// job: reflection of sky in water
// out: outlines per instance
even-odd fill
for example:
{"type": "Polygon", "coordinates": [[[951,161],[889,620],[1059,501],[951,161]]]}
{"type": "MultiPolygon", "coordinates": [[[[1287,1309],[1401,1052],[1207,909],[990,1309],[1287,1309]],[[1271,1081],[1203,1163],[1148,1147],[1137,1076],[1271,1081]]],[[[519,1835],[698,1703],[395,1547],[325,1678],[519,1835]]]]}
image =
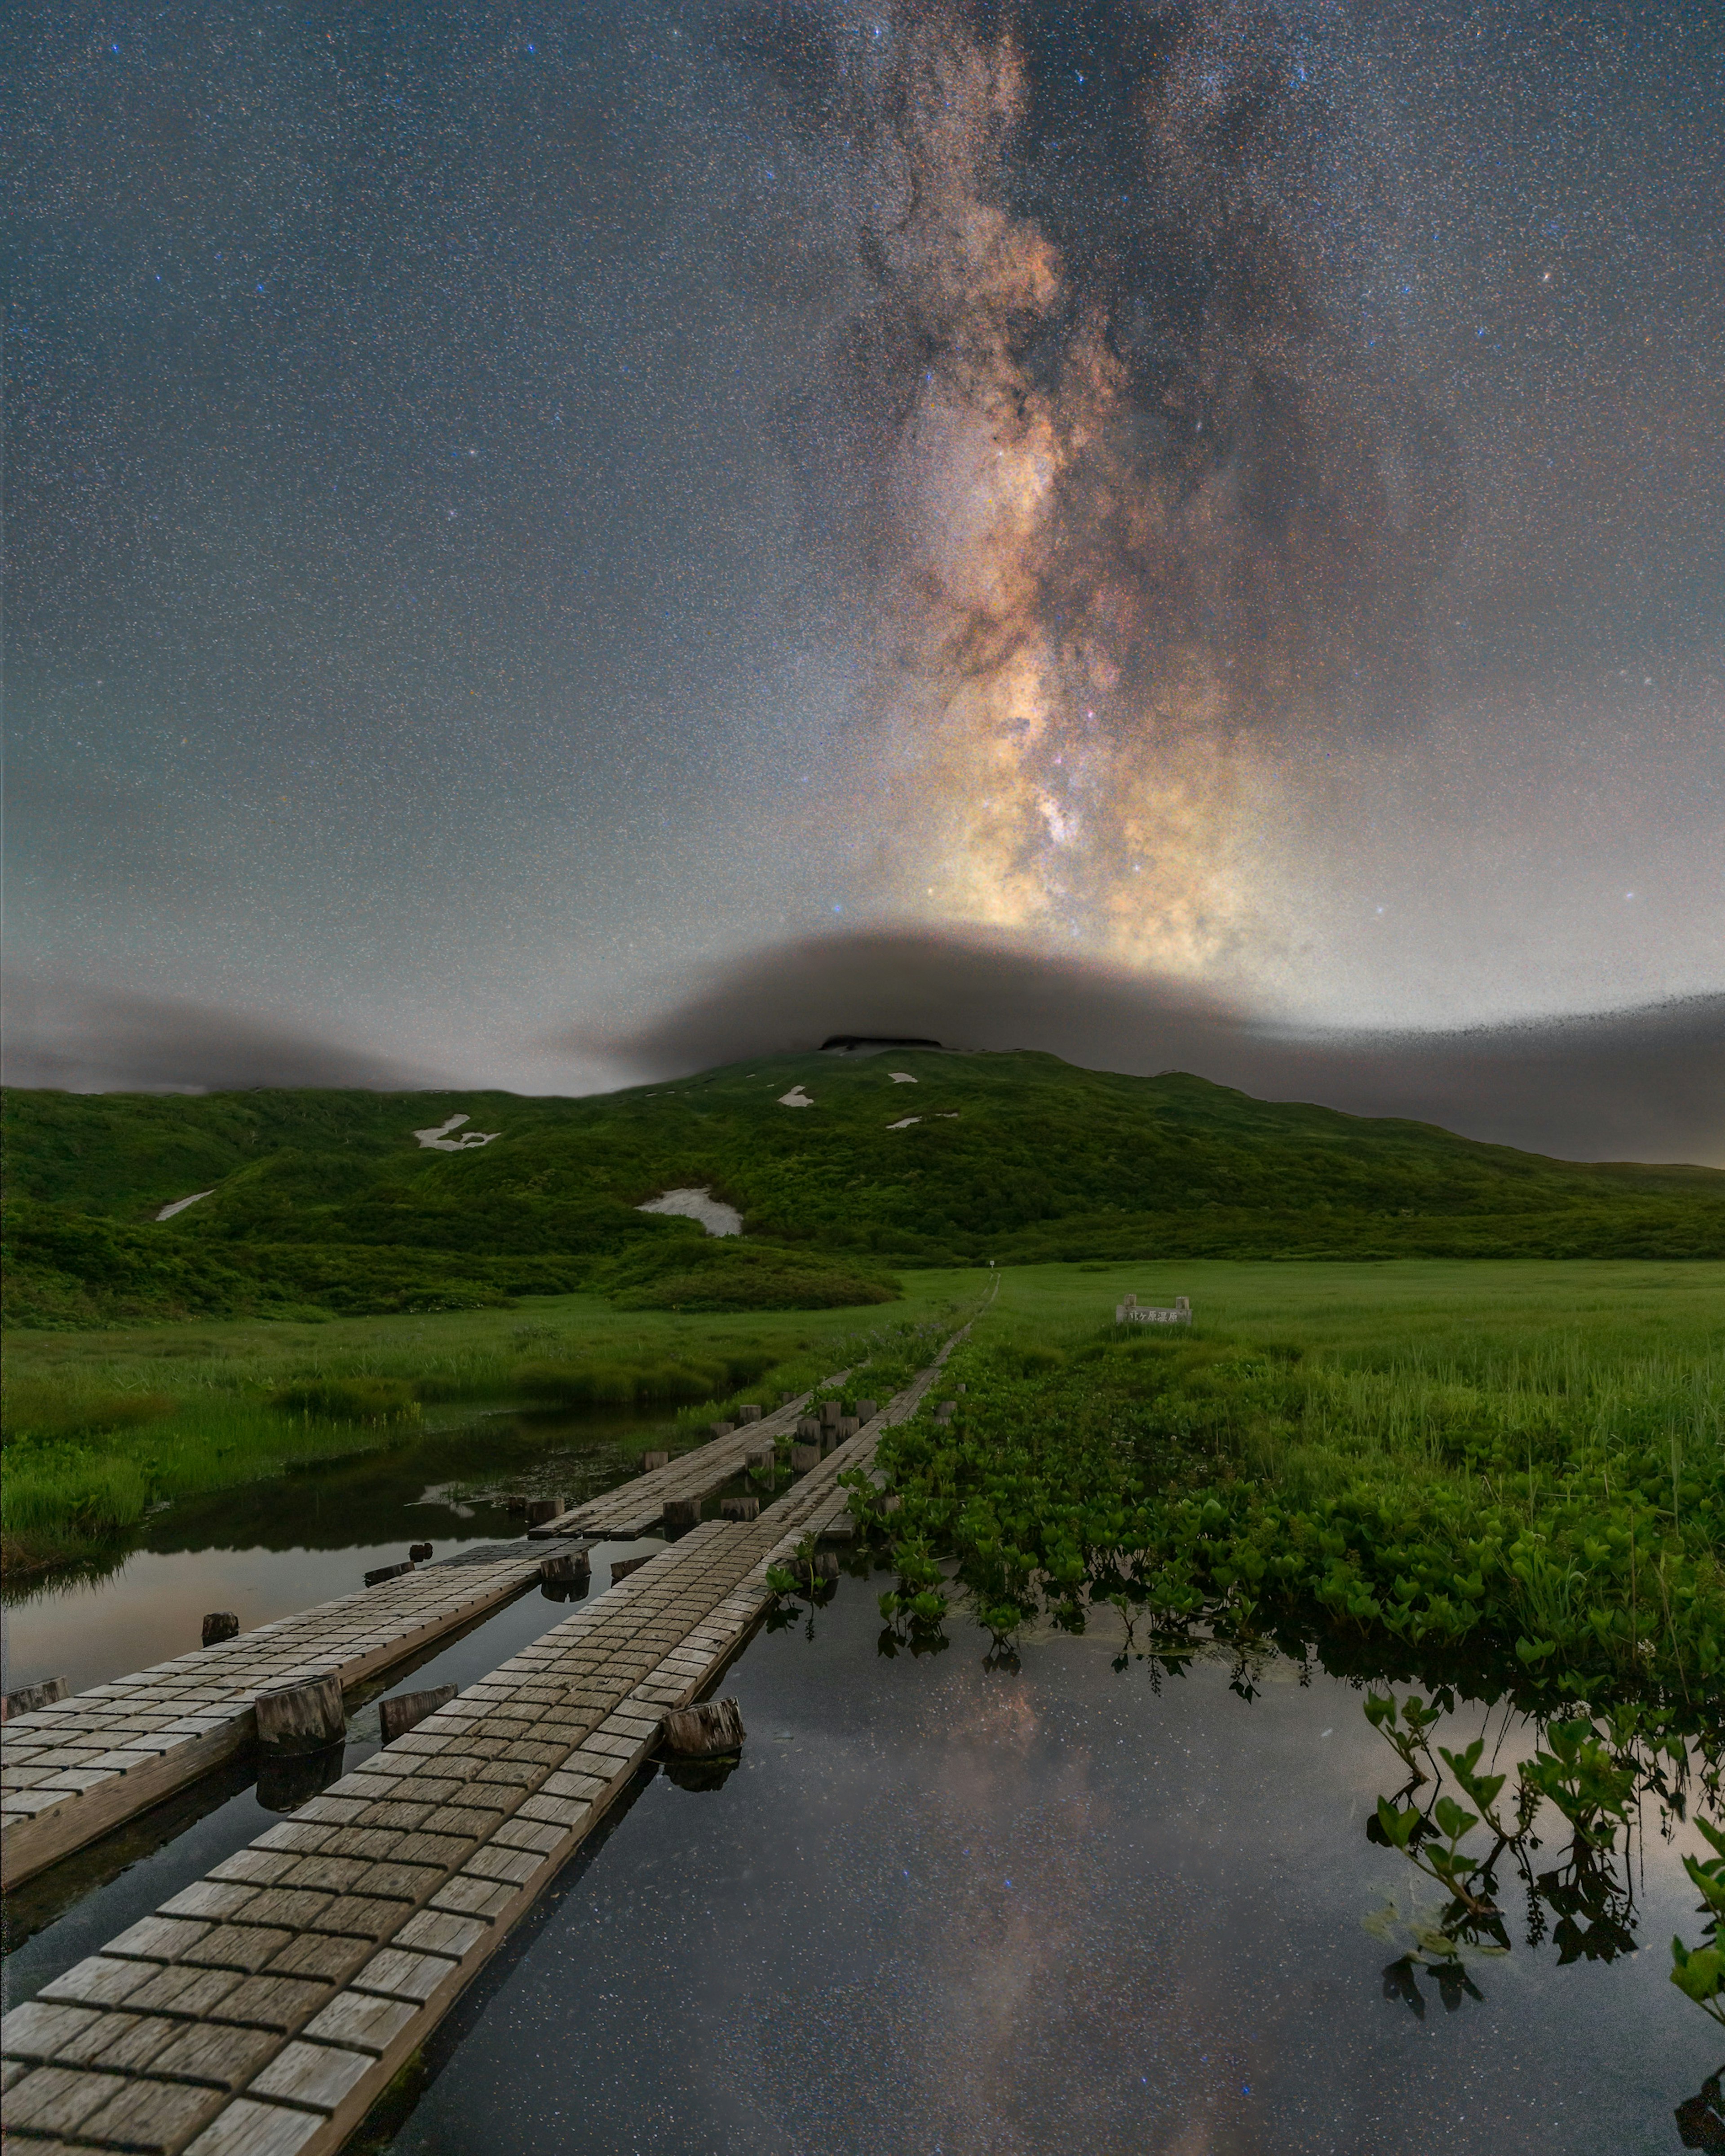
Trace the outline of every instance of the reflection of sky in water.
{"type": "MultiPolygon", "coordinates": [[[[1158,2152],[1158,2156],[1421,2156],[1421,2151],[1675,2151],[1671,2112],[1720,2062],[1718,2032],[1666,1980],[1671,1932],[1698,1929],[1673,1853],[1651,1836],[1639,1884],[1644,1951],[1615,1964],[1558,1967],[1550,1944],[1529,1952],[1508,1881],[1514,1953],[1471,1967],[1485,1999],[1447,2014],[1428,1978],[1425,2020],[1382,1994],[1389,1949],[1362,1921],[1414,1884],[1406,1864],[1364,1840],[1364,1818],[1399,1771],[1348,1686],[1277,1665],[1249,1706],[1209,1664],[1153,1694],[1142,1664],[1111,1673],[1112,1635],[1038,1643],[1017,1676],[985,1674],[969,1627],[937,1661],[877,1661],[872,1591],[846,1581],[811,1650],[798,1631],[760,1638],[727,1680],[751,1732],[742,1768],[718,1794],[689,1794],[657,1779],[592,1860],[567,1876],[537,1923],[434,2048],[443,2069],[393,2144],[404,2156],[581,2149],[1158,2152]]],[[[1485,1710],[1464,1707],[1444,1741],[1478,1732],[1485,1710]]]]}

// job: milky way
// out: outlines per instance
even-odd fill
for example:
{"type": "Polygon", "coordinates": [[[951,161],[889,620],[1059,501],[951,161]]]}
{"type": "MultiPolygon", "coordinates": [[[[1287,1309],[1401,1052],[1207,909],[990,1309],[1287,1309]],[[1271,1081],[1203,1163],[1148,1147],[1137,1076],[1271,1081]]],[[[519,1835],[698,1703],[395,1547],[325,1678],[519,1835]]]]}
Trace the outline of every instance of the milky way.
{"type": "MultiPolygon", "coordinates": [[[[942,866],[930,896],[956,911],[1022,926],[1049,915],[1099,942],[1165,961],[1207,958],[1227,923],[1230,822],[1242,787],[1290,736],[1395,726],[1421,709],[1428,677],[1425,612],[1462,527],[1462,480],[1456,445],[1392,346],[1334,311],[1342,280],[1323,260],[1339,131],[1311,80],[1313,42],[1268,9],[1147,6],[910,8],[835,80],[822,122],[849,136],[863,172],[858,248],[871,289],[843,329],[839,363],[876,464],[886,558],[880,696],[918,808],[911,826],[942,866]]],[[[757,47],[784,73],[817,62],[809,18],[777,16],[757,47]]]]}
{"type": "Polygon", "coordinates": [[[439,1],[261,13],[219,0],[10,13],[3,38],[8,957],[63,1067],[105,1070],[92,1014],[226,1008],[358,1060],[562,1088],[608,1075],[542,1045],[649,1013],[670,981],[815,934],[937,925],[1190,980],[1304,1023],[1438,1024],[1640,1004],[1716,987],[1725,936],[1725,413],[1718,27],[1707,10],[1572,11],[1510,0],[1261,7],[603,0],[543,19],[439,1]]]}

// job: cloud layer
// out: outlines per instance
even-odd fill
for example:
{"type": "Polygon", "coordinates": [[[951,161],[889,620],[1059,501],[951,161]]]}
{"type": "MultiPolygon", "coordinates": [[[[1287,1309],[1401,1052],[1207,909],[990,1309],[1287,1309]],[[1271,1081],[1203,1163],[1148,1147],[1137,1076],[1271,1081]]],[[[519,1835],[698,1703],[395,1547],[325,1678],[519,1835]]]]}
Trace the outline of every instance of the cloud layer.
{"type": "Polygon", "coordinates": [[[691,1070],[759,1054],[811,1048],[834,1032],[926,1034],[959,1050],[1041,1049],[1083,1065],[1142,1073],[1180,1068],[1264,1097],[1314,1101],[1361,1115],[1404,1116],[1440,1123],[1471,1137],[1568,1158],[1684,1161],[1725,1167],[1725,995],[1692,998],[1640,1010],[1437,1032],[1301,1034],[1267,1026],[1248,1012],[1187,985],[1037,952],[1003,937],[915,932],[810,939],[762,952],[667,993],[662,1014],[624,1033],[572,1028],[556,1042],[565,1051],[605,1055],[641,1077],[691,1070]]]}
{"type": "Polygon", "coordinates": [[[3,1081],[8,1086],[84,1091],[200,1091],[267,1087],[357,1087],[382,1091],[440,1089],[449,1081],[430,1070],[311,1029],[290,1019],[81,984],[14,982],[7,984],[3,1081]]]}

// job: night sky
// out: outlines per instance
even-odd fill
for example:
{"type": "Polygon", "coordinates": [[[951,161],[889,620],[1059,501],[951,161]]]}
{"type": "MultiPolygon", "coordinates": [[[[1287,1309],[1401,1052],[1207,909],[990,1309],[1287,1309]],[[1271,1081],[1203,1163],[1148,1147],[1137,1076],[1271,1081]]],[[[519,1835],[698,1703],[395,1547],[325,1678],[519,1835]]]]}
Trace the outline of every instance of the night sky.
{"type": "Polygon", "coordinates": [[[719,978],[824,939],[839,982],[859,937],[892,930],[1201,993],[1282,1029],[1439,1029],[1645,1007],[1725,988],[1724,22],[1704,7],[981,5],[457,8],[12,8],[5,39],[8,947],[22,1075],[162,1082],[101,1034],[205,1040],[228,1024],[329,1045],[344,1069],[576,1091],[626,1074],[593,1043],[653,1028],[719,978]]]}

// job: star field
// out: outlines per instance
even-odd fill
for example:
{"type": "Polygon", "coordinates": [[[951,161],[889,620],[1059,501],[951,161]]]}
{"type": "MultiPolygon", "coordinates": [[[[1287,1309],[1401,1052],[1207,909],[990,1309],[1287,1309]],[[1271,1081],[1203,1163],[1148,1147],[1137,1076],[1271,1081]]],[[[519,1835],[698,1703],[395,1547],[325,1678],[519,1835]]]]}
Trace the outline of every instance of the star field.
{"type": "Polygon", "coordinates": [[[42,992],[94,985],[278,1014],[470,1077],[572,1086],[605,1075],[535,1046],[572,1015],[649,1010],[676,971],[855,922],[979,924],[1131,965],[1179,969],[1296,1019],[1422,1023],[1626,1004],[1717,985],[1725,916],[1722,805],[1721,33],[1703,12],[1445,4],[1393,11],[1040,6],[169,8],[16,11],[4,32],[9,967],[42,992]]]}

